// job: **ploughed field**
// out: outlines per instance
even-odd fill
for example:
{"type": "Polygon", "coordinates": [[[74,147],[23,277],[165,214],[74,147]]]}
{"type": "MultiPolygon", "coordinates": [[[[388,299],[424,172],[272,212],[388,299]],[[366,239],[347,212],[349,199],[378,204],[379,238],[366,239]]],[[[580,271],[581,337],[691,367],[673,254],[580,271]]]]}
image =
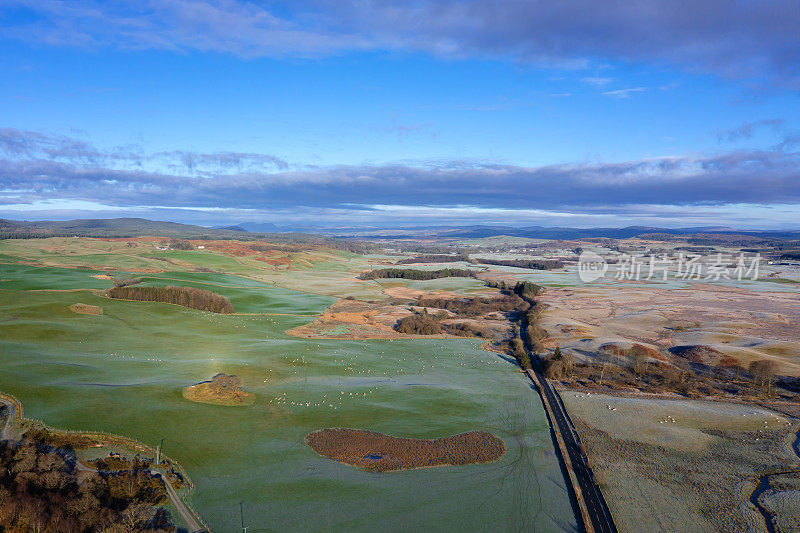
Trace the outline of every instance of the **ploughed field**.
{"type": "Polygon", "coordinates": [[[505,446],[502,440],[489,433],[481,431],[474,431],[436,439],[418,439],[398,437],[364,430],[345,428],[327,428],[313,432],[306,436],[305,441],[314,451],[333,460],[374,471],[383,472],[418,468],[493,462],[500,458],[505,452],[505,446]]]}
{"type": "Polygon", "coordinates": [[[237,314],[215,314],[162,303],[115,300],[101,296],[112,281],[91,277],[103,271],[25,266],[6,256],[0,266],[0,388],[24,402],[26,415],[63,429],[105,430],[156,445],[164,438],[164,452],[182,464],[196,485],[188,500],[215,532],[240,528],[239,501],[243,504],[245,523],[250,531],[418,529],[457,528],[464,531],[509,530],[573,530],[577,527],[538,397],[512,365],[480,348],[480,341],[468,339],[400,340],[354,340],[306,339],[285,335],[285,331],[309,323],[336,300],[227,274],[179,272],[147,273],[131,271],[115,273],[116,277],[144,276],[146,285],[196,286],[229,298],[237,314]],[[504,443],[507,452],[494,462],[405,470],[380,475],[320,456],[305,444],[306,434],[330,427],[349,427],[417,439],[432,439],[474,431],[491,433],[504,443]],[[243,390],[255,395],[252,405],[234,408],[189,401],[182,396],[183,389],[222,372],[239,376],[243,390]],[[102,314],[77,313],[70,307],[76,305],[102,307],[102,314]]]}

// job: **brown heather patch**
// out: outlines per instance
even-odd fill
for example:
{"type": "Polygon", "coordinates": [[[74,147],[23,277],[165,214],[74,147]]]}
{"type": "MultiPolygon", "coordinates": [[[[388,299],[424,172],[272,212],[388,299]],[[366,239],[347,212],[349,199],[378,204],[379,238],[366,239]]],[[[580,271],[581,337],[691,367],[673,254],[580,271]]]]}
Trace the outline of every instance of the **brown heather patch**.
{"type": "Polygon", "coordinates": [[[80,303],[77,303],[70,306],[70,310],[78,314],[99,315],[103,315],[103,307],[80,303]]]}
{"type": "Polygon", "coordinates": [[[364,430],[344,428],[327,428],[309,433],[304,440],[315,452],[332,460],[373,471],[383,472],[418,468],[492,462],[497,460],[505,454],[506,449],[502,440],[490,433],[481,431],[474,431],[437,439],[421,439],[397,437],[381,433],[364,430]]]}
{"type": "Polygon", "coordinates": [[[391,287],[385,288],[382,292],[387,295],[394,298],[407,299],[414,299],[421,296],[425,294],[425,291],[421,290],[404,287],[391,287]]]}
{"type": "MultiPolygon", "coordinates": [[[[687,360],[692,363],[711,365],[715,365],[721,362],[725,354],[714,348],[706,345],[684,345],[674,347],[670,349],[673,354],[687,360]]],[[[730,366],[729,362],[726,366],[730,366]]]]}

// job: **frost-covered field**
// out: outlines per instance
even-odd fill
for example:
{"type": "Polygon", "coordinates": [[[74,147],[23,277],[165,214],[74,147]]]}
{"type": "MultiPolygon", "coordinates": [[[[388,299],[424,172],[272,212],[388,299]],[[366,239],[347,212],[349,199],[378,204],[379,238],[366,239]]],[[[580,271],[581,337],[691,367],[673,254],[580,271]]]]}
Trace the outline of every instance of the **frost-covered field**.
{"type": "MultiPolygon", "coordinates": [[[[707,401],[634,398],[561,391],[562,398],[577,428],[604,494],[620,531],[761,531],[765,529],[763,517],[748,500],[762,474],[782,469],[800,468],[800,461],[791,449],[798,423],[760,407],[707,401]]],[[[777,510],[788,507],[786,502],[796,502],[799,495],[797,488],[785,483],[781,489],[767,499],[777,510]]],[[[783,523],[791,523],[797,517],[783,515],[783,523]]]]}

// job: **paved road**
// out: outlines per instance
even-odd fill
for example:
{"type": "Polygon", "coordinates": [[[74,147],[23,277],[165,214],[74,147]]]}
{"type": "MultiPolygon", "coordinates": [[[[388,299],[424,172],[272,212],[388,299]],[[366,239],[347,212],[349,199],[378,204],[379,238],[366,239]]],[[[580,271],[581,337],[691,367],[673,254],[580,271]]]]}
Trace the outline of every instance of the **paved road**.
{"type": "MultiPolygon", "coordinates": [[[[545,395],[552,409],[554,420],[550,422],[556,424],[565,444],[582,495],[586,505],[593,530],[598,533],[617,533],[616,528],[600,489],[595,483],[591,468],[580,444],[580,440],[575,430],[558,393],[547,380],[543,373],[535,355],[531,354],[531,360],[537,377],[542,389],[539,393],[545,395]]],[[[520,327],[522,336],[526,334],[525,329],[520,327]]],[[[567,484],[572,487],[571,480],[566,478],[567,484]]]]}
{"type": "Polygon", "coordinates": [[[157,473],[162,479],[164,483],[171,501],[191,532],[202,532],[206,530],[197,521],[169,482],[167,478],[163,473],[151,470],[151,473],[157,473]]]}
{"type": "MultiPolygon", "coordinates": [[[[169,482],[167,478],[162,472],[155,470],[150,470],[151,474],[158,475],[164,482],[169,499],[191,532],[202,532],[206,530],[197,522],[194,516],[189,510],[169,482]]],[[[12,440],[11,429],[14,420],[16,407],[12,403],[0,398],[0,404],[7,406],[6,419],[0,434],[0,439],[5,441],[12,440]]],[[[76,469],[80,471],[98,473],[101,471],[85,465],[76,460],[76,469]]]]}
{"type": "Polygon", "coordinates": [[[605,501],[599,488],[595,483],[592,471],[588,464],[588,460],[583,452],[579,439],[558,394],[546,379],[540,370],[535,370],[552,409],[555,420],[564,442],[584,499],[594,531],[600,533],[616,533],[616,528],[605,501]]]}

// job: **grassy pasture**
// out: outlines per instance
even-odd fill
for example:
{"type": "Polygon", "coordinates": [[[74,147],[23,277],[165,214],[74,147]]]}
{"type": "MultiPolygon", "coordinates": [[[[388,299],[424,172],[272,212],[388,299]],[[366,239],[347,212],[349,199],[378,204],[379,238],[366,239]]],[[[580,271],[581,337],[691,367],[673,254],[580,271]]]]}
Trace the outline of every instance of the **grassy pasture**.
{"type": "MultiPolygon", "coordinates": [[[[231,281],[232,276],[224,276],[222,285],[211,281],[192,281],[194,274],[185,274],[177,278],[168,275],[160,276],[141,276],[145,285],[160,286],[173,285],[185,287],[194,287],[211,291],[229,298],[237,313],[246,314],[305,314],[310,315],[317,314],[319,307],[324,308],[332,304],[335,300],[326,296],[300,294],[294,291],[252,281],[252,286],[246,287],[229,285],[225,282],[231,281]]],[[[206,275],[205,280],[217,275],[206,275]]],[[[246,282],[240,278],[240,283],[246,282]]]]}
{"type": "MultiPolygon", "coordinates": [[[[202,281],[251,287],[263,283],[306,293],[338,297],[352,296],[367,300],[384,300],[388,298],[382,291],[387,280],[362,281],[355,278],[362,271],[381,267],[390,257],[381,255],[361,256],[341,251],[321,250],[292,253],[292,270],[287,270],[283,264],[275,271],[271,265],[251,257],[234,257],[213,250],[155,250],[154,246],[162,239],[147,241],[137,240],[134,247],[128,247],[126,243],[93,239],[51,238],[47,239],[0,241],[0,262],[15,263],[23,261],[51,267],[67,267],[89,275],[106,273],[121,277],[141,273],[154,278],[165,279],[170,278],[196,282],[202,281]],[[196,269],[211,269],[217,272],[206,275],[196,269]]],[[[482,290],[482,281],[466,278],[446,278],[421,282],[402,280],[404,286],[426,290],[449,290],[468,293],[482,290]]],[[[93,284],[73,284],[69,288],[107,288],[111,284],[102,282],[93,284]]],[[[26,279],[34,272],[29,266],[19,278],[26,279]]],[[[429,269],[441,268],[441,265],[426,265],[413,268],[429,269]]],[[[274,257],[285,257],[290,255],[282,252],[274,257]]],[[[38,287],[43,288],[68,288],[63,284],[57,287],[38,287]]],[[[78,279],[83,275],[76,273],[74,278],[78,279]]],[[[28,266],[16,264],[19,268],[28,266]]]]}
{"type": "MultiPolygon", "coordinates": [[[[182,463],[197,486],[189,500],[216,532],[237,529],[241,501],[251,531],[418,529],[458,528],[467,531],[504,530],[572,530],[576,527],[539,400],[513,367],[469,340],[375,341],[310,340],[287,336],[283,331],[306,323],[335,299],[301,292],[227,274],[174,272],[146,275],[146,282],[198,286],[230,297],[239,312],[287,314],[219,315],[158,303],[109,300],[98,293],[111,282],[90,277],[97,271],[1,264],[0,295],[0,388],[22,399],[27,415],[61,428],[106,430],[154,444],[165,437],[165,452],[182,463]],[[416,438],[434,438],[474,430],[490,431],[503,439],[508,451],[498,463],[418,470],[382,475],[366,472],[320,457],[304,444],[304,436],[317,429],[336,426],[359,428],[416,438]],[[253,405],[236,409],[191,402],[181,397],[183,388],[208,379],[220,371],[239,376],[245,389],[256,395],[253,405]],[[103,307],[103,315],[75,314],[69,307],[77,303],[103,307]]],[[[318,271],[321,289],[344,272],[318,271]]]]}
{"type": "Polygon", "coordinates": [[[0,264],[0,289],[5,290],[63,290],[86,289],[105,289],[111,287],[111,281],[93,278],[92,275],[103,275],[104,273],[96,270],[70,269],[31,266],[18,264],[0,264]]]}

